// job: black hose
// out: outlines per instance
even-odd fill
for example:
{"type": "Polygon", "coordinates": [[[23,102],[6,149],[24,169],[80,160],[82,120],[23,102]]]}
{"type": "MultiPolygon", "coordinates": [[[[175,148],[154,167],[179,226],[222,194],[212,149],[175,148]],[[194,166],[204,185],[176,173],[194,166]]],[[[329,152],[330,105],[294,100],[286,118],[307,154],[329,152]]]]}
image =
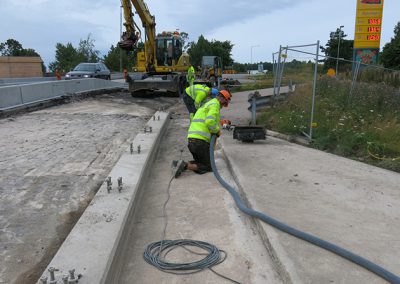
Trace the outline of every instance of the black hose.
{"type": "Polygon", "coordinates": [[[257,218],[274,227],[284,232],[318,246],[334,253],[372,272],[386,280],[392,283],[400,284],[400,277],[372,262],[347,250],[336,245],[314,236],[291,227],[265,214],[246,207],[233,187],[223,180],[217,170],[215,162],[214,151],[216,136],[213,134],[210,144],[210,157],[212,169],[217,180],[227,189],[234,199],[235,203],[241,211],[253,217],[257,218]]]}

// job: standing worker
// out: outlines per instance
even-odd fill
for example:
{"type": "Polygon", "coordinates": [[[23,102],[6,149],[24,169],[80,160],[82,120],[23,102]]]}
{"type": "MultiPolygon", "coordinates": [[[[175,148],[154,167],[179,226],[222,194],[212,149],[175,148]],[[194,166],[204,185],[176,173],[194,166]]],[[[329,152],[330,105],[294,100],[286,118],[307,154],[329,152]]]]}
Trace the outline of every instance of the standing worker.
{"type": "Polygon", "coordinates": [[[210,150],[210,143],[211,135],[215,134],[218,138],[221,134],[219,125],[220,121],[220,111],[221,107],[227,107],[231,98],[231,94],[226,90],[221,90],[216,97],[208,102],[197,111],[190,125],[188,132],[188,147],[195,161],[186,162],[182,160],[173,161],[174,171],[174,176],[175,178],[179,177],[184,170],[188,169],[193,171],[198,174],[203,174],[212,171],[209,152],[210,150]]]}
{"type": "Polygon", "coordinates": [[[193,66],[191,64],[187,72],[187,81],[189,84],[189,86],[192,86],[194,84],[195,76],[195,71],[193,66]]]}
{"type": "Polygon", "coordinates": [[[190,116],[190,120],[193,120],[192,119],[198,108],[199,108],[205,103],[207,98],[210,97],[214,97],[218,94],[218,90],[214,88],[211,88],[205,85],[197,84],[190,86],[185,89],[185,93],[183,95],[183,100],[189,112],[190,116]]]}
{"type": "Polygon", "coordinates": [[[57,69],[55,72],[55,75],[57,80],[61,80],[62,78],[60,73],[57,69]]]}

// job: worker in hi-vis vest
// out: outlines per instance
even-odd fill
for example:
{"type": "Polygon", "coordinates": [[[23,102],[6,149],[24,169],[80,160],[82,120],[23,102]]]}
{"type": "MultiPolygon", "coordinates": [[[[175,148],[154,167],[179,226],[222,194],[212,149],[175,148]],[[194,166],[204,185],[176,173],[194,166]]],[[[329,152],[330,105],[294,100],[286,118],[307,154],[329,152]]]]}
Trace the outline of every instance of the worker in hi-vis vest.
{"type": "Polygon", "coordinates": [[[189,84],[189,86],[192,86],[194,84],[195,76],[195,71],[193,66],[191,64],[187,72],[187,81],[189,84]]]}
{"type": "Polygon", "coordinates": [[[197,84],[196,84],[186,88],[184,93],[183,96],[183,100],[189,112],[191,121],[198,108],[200,108],[206,101],[209,97],[214,97],[218,94],[218,90],[214,88],[211,88],[205,85],[197,84]]]}
{"type": "Polygon", "coordinates": [[[186,162],[182,160],[173,161],[174,175],[175,178],[179,177],[184,170],[188,169],[194,171],[195,173],[202,174],[212,171],[209,152],[211,135],[215,134],[218,138],[221,134],[220,129],[220,111],[221,107],[227,107],[231,99],[231,94],[226,90],[220,90],[215,98],[210,100],[197,110],[191,122],[188,132],[188,147],[195,161],[186,162]]]}

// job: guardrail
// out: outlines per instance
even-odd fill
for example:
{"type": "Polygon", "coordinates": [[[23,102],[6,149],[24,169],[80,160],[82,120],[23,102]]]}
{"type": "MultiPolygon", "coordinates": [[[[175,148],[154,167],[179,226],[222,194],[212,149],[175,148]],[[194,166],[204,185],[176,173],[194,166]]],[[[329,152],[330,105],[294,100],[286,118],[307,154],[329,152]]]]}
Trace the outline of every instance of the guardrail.
{"type": "MultiPolygon", "coordinates": [[[[255,93],[250,93],[248,96],[248,103],[249,101],[250,105],[248,108],[249,111],[251,111],[251,125],[256,125],[256,115],[257,109],[258,107],[262,107],[270,105],[272,106],[274,103],[285,100],[287,99],[288,93],[281,93],[278,95],[273,95],[273,94],[266,96],[261,96],[258,91],[253,92],[255,93]]],[[[289,92],[295,91],[294,90],[295,86],[291,84],[289,87],[289,92]]]]}
{"type": "Polygon", "coordinates": [[[26,85],[8,86],[0,87],[0,111],[9,110],[15,108],[34,104],[57,98],[60,98],[67,95],[77,93],[118,88],[127,88],[126,84],[106,80],[96,79],[80,79],[82,80],[58,81],[27,84],[26,85]]]}
{"type": "Polygon", "coordinates": [[[25,78],[0,78],[0,87],[7,86],[16,85],[27,84],[43,82],[49,82],[56,81],[56,78],[54,77],[27,77],[25,78]]]}

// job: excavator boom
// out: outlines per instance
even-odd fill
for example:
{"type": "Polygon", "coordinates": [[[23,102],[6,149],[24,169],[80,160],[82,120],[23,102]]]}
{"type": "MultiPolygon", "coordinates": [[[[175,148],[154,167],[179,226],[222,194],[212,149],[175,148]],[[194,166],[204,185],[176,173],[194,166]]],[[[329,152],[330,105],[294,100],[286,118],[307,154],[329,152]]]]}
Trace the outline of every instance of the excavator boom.
{"type": "Polygon", "coordinates": [[[126,78],[132,94],[146,92],[146,90],[157,90],[162,89],[176,93],[181,93],[186,84],[186,73],[189,66],[189,56],[182,52],[183,46],[183,41],[180,33],[176,31],[174,32],[163,32],[156,36],[155,25],[156,27],[155,18],[150,12],[146,3],[142,0],[121,0],[122,5],[124,12],[125,25],[126,30],[123,34],[118,46],[127,51],[137,51],[137,66],[133,67],[135,72],[146,72],[143,79],[134,81],[130,78],[126,78]],[[133,18],[133,8],[134,8],[142,23],[145,35],[144,50],[138,50],[137,43],[140,37],[140,30],[133,18]]]}

